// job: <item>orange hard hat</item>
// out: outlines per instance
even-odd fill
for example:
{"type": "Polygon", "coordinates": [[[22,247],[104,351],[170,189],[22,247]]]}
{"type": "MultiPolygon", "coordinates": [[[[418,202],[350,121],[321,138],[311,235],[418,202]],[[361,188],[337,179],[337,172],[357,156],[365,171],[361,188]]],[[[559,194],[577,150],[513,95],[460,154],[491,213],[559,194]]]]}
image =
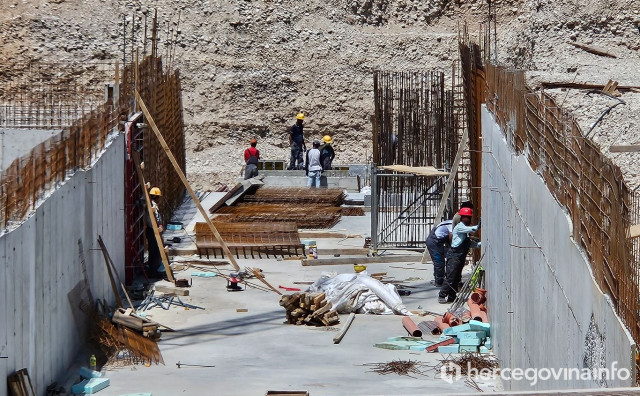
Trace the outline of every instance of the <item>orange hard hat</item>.
{"type": "Polygon", "coordinates": [[[471,217],[473,213],[471,208],[470,208],[465,207],[460,209],[459,214],[461,216],[466,216],[471,217]]]}

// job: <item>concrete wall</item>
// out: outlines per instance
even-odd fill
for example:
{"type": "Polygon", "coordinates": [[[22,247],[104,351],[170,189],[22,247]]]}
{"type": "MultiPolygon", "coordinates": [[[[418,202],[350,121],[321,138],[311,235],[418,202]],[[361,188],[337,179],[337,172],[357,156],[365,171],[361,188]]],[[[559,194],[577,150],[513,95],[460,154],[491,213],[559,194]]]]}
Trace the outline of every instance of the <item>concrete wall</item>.
{"type": "MultiPolygon", "coordinates": [[[[482,119],[483,148],[482,169],[483,264],[486,270],[490,320],[492,324],[492,343],[503,368],[591,368],[610,367],[614,361],[621,367],[631,369],[632,379],[587,381],[577,379],[540,381],[533,389],[583,388],[605,386],[629,386],[633,384],[633,361],[635,346],[631,337],[617,316],[609,298],[602,293],[592,277],[590,265],[572,238],[572,228],[567,214],[550,193],[541,177],[531,169],[525,156],[516,156],[507,144],[503,134],[490,113],[483,106],[482,119]]],[[[505,389],[532,390],[528,381],[510,381],[505,384],[505,389]]]]}
{"type": "MultiPolygon", "coordinates": [[[[62,376],[82,349],[86,326],[86,317],[78,308],[82,292],[83,271],[80,262],[79,240],[82,242],[88,277],[94,298],[105,298],[112,303],[113,297],[101,251],[96,241],[98,234],[102,236],[122,278],[124,274],[124,136],[120,135],[111,144],[90,170],[78,171],[46,199],[22,225],[0,238],[0,355],[9,358],[0,360],[0,378],[5,378],[17,369],[27,368],[39,395],[44,395],[46,386],[62,376]]],[[[7,395],[5,386],[0,384],[0,396],[7,395]]]]}
{"type": "Polygon", "coordinates": [[[0,128],[0,170],[8,168],[15,159],[28,154],[34,147],[52,137],[59,134],[62,130],[27,129],[22,129],[0,128]]]}

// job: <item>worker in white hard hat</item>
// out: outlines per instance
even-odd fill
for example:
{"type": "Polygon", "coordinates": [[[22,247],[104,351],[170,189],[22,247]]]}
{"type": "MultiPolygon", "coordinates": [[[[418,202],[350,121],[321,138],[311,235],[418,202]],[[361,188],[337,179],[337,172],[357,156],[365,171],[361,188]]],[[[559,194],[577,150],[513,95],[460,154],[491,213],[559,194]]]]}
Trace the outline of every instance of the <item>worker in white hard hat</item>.
{"type": "Polygon", "coordinates": [[[332,162],[335,157],[335,152],[332,146],[333,140],[330,135],[325,135],[322,140],[320,148],[321,156],[320,160],[324,171],[331,170],[332,168],[332,162]]]}
{"type": "MultiPolygon", "coordinates": [[[[154,278],[157,277],[162,279],[165,275],[165,270],[161,259],[159,247],[156,239],[151,220],[148,214],[145,216],[146,222],[145,234],[147,239],[148,255],[147,265],[148,269],[147,276],[154,278]]],[[[149,190],[149,196],[151,203],[151,208],[160,234],[161,236],[164,230],[162,217],[159,210],[158,202],[162,195],[161,191],[158,187],[154,187],[149,190]]]]}
{"type": "Polygon", "coordinates": [[[290,163],[288,169],[293,170],[303,169],[304,161],[304,153],[306,150],[303,133],[304,123],[305,117],[304,113],[301,112],[296,115],[296,123],[290,128],[289,135],[289,140],[291,151],[290,163]]]}

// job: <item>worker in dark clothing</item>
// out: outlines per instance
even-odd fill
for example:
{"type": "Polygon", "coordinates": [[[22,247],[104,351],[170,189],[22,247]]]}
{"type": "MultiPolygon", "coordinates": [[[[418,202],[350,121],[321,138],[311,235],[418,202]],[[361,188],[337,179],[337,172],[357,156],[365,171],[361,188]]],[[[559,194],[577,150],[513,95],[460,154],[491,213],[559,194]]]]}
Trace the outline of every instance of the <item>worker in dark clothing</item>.
{"type": "Polygon", "coordinates": [[[304,123],[305,118],[304,113],[298,113],[296,117],[296,123],[291,128],[289,134],[289,141],[291,149],[291,155],[288,170],[296,170],[303,169],[304,163],[304,153],[306,150],[303,133],[304,123]]]}
{"type": "Polygon", "coordinates": [[[260,157],[260,151],[256,148],[257,144],[257,141],[254,137],[250,142],[251,147],[247,148],[244,152],[244,158],[246,165],[245,169],[245,173],[244,180],[249,179],[258,176],[258,165],[260,157]]]}
{"type": "Polygon", "coordinates": [[[436,287],[441,287],[444,281],[445,275],[445,256],[450,244],[450,236],[452,229],[452,220],[447,220],[432,228],[426,240],[426,245],[432,260],[434,267],[434,278],[436,287]]]}
{"type": "MultiPolygon", "coordinates": [[[[166,274],[161,258],[160,251],[153,228],[153,225],[147,211],[147,215],[145,216],[146,224],[145,233],[147,241],[148,251],[148,256],[147,265],[149,269],[148,276],[163,278],[166,274]]],[[[162,195],[161,190],[157,187],[152,187],[149,192],[151,207],[160,235],[164,232],[162,217],[159,211],[158,201],[162,195]]]]}
{"type": "Polygon", "coordinates": [[[442,304],[453,302],[455,300],[458,286],[469,249],[472,248],[480,247],[480,242],[476,242],[471,240],[469,233],[477,231],[481,226],[480,222],[475,226],[470,226],[471,222],[472,212],[471,208],[463,208],[459,210],[460,218],[460,222],[453,228],[452,235],[451,245],[446,255],[446,274],[444,282],[440,290],[439,295],[438,302],[442,304]]]}
{"type": "Polygon", "coordinates": [[[331,145],[333,141],[331,136],[325,135],[323,138],[323,142],[320,148],[321,155],[320,160],[324,171],[331,170],[332,168],[332,162],[335,157],[335,151],[331,145]]]}

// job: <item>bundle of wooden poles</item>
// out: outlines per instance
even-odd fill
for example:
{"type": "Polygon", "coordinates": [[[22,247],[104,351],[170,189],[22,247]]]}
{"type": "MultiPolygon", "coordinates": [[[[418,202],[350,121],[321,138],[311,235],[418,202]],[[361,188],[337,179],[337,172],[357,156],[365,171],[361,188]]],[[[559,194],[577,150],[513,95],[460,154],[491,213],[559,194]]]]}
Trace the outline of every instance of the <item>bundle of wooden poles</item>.
{"type": "Polygon", "coordinates": [[[327,326],[331,326],[339,323],[339,318],[337,312],[332,310],[332,303],[325,301],[325,293],[311,293],[300,292],[288,295],[283,295],[280,300],[280,305],[284,307],[286,311],[287,323],[298,325],[327,326]]]}

